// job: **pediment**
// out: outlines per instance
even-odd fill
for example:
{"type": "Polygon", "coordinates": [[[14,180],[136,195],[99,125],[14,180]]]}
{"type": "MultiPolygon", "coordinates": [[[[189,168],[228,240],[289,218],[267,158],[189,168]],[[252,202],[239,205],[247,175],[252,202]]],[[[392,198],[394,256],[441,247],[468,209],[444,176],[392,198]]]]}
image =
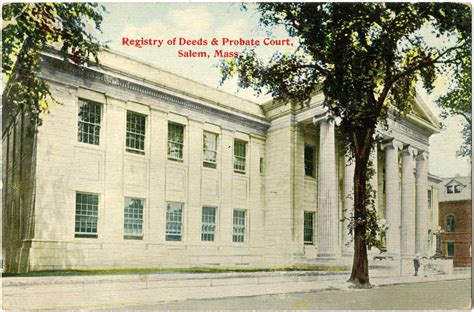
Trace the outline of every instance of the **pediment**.
{"type": "Polygon", "coordinates": [[[432,112],[428,106],[421,98],[418,94],[415,97],[415,104],[412,108],[412,110],[409,115],[411,117],[416,120],[426,124],[437,132],[441,129],[439,120],[432,112]]]}

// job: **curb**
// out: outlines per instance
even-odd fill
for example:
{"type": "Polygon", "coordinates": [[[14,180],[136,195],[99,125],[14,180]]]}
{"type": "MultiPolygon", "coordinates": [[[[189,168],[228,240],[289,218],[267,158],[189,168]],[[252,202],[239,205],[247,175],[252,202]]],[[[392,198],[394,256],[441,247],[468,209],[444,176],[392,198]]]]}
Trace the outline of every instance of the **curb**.
{"type": "MultiPolygon", "coordinates": [[[[73,279],[66,277],[28,278],[27,282],[19,278],[15,278],[4,283],[3,292],[3,308],[8,310],[29,309],[72,309],[110,307],[156,304],[161,303],[197,299],[211,299],[237,297],[248,297],[292,293],[332,291],[336,290],[345,291],[354,290],[346,281],[349,274],[344,271],[333,274],[303,271],[296,272],[218,273],[180,274],[173,274],[98,276],[77,276],[73,279]]],[[[464,279],[470,278],[469,274],[455,274],[432,276],[420,279],[412,277],[395,277],[391,278],[373,277],[372,284],[377,287],[385,287],[391,285],[464,279]]]]}

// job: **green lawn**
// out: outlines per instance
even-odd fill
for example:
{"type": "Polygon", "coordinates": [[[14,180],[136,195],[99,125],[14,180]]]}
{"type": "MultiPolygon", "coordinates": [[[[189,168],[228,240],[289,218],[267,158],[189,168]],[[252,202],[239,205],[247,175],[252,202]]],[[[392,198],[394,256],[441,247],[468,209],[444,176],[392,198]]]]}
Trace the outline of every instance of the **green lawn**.
{"type": "Polygon", "coordinates": [[[135,274],[153,274],[176,273],[216,273],[239,272],[263,272],[286,271],[345,271],[350,269],[346,267],[334,267],[312,266],[291,266],[287,267],[275,267],[253,268],[223,267],[202,267],[180,268],[119,268],[105,269],[101,268],[93,269],[73,269],[61,270],[39,271],[24,273],[3,273],[2,277],[22,277],[57,276],[70,276],[93,275],[135,274]]]}

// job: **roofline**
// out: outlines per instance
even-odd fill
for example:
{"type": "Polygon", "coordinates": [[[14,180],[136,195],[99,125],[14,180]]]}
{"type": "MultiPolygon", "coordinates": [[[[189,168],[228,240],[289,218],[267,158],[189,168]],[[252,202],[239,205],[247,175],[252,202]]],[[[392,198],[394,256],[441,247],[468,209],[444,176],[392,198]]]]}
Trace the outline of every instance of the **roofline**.
{"type": "Polygon", "coordinates": [[[460,177],[456,177],[452,178],[448,178],[444,180],[447,180],[447,182],[443,184],[446,185],[447,185],[454,181],[455,181],[463,185],[463,186],[467,186],[467,185],[463,183],[463,182],[458,179],[460,177]],[[449,179],[451,180],[448,180],[449,179]]]}
{"type": "Polygon", "coordinates": [[[437,182],[438,183],[442,182],[443,179],[440,177],[436,175],[429,173],[428,174],[428,178],[437,182]]]}
{"type": "MultiPolygon", "coordinates": [[[[126,59],[132,61],[138,62],[151,67],[155,69],[173,76],[179,77],[179,78],[204,87],[211,89],[240,100],[248,102],[255,105],[261,106],[262,105],[254,101],[250,100],[244,98],[217,88],[203,83],[183,76],[162,68],[153,63],[141,59],[135,58],[122,52],[108,48],[102,48],[102,50],[117,55],[126,59]]],[[[100,57],[100,51],[99,54],[100,57]]]]}
{"type": "MultiPolygon", "coordinates": [[[[426,103],[416,93],[415,100],[419,107],[429,120],[426,120],[415,115],[409,113],[405,115],[406,120],[418,126],[427,130],[433,134],[441,132],[441,124],[428,107],[426,103]]],[[[261,106],[265,112],[275,103],[274,100],[271,100],[261,104],[261,106]]],[[[311,97],[311,103],[313,103],[313,99],[322,93],[321,88],[318,92],[311,97]]],[[[393,108],[388,110],[395,114],[393,108]]]]}

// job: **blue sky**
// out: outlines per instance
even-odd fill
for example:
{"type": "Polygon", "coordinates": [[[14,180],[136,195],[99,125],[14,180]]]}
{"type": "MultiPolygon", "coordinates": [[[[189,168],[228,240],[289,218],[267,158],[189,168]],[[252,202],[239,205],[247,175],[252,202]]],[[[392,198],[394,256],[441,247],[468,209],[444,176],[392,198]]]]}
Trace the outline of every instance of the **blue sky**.
{"type": "MultiPolygon", "coordinates": [[[[284,39],[289,38],[283,29],[273,30],[271,34],[258,26],[258,13],[250,8],[246,11],[242,10],[239,3],[105,3],[108,13],[104,14],[104,19],[100,39],[108,42],[109,47],[122,53],[147,62],[163,69],[214,87],[218,87],[225,91],[259,103],[267,101],[269,97],[255,98],[251,90],[237,90],[236,80],[226,82],[223,86],[219,86],[220,73],[216,67],[219,58],[178,58],[178,49],[189,50],[188,47],[163,46],[159,48],[152,46],[138,48],[121,45],[122,37],[137,38],[169,39],[176,37],[182,37],[188,39],[196,39],[203,38],[207,39],[227,37],[233,39],[262,39],[269,36],[276,39],[284,39]]],[[[460,118],[450,118],[445,121],[446,127],[440,134],[433,135],[430,139],[430,172],[441,177],[448,177],[457,174],[466,175],[470,174],[470,163],[465,159],[456,158],[455,153],[461,142],[461,135],[460,118]]],[[[450,78],[444,77],[437,82],[438,86],[431,96],[420,90],[422,97],[436,115],[440,112],[434,105],[432,101],[446,90],[445,83],[450,78]]],[[[256,52],[264,58],[268,57],[276,50],[290,51],[295,48],[259,47],[256,52]]],[[[215,47],[194,47],[193,50],[212,52],[215,47]]],[[[233,48],[228,47],[223,50],[240,51],[241,47],[233,48]]]]}

